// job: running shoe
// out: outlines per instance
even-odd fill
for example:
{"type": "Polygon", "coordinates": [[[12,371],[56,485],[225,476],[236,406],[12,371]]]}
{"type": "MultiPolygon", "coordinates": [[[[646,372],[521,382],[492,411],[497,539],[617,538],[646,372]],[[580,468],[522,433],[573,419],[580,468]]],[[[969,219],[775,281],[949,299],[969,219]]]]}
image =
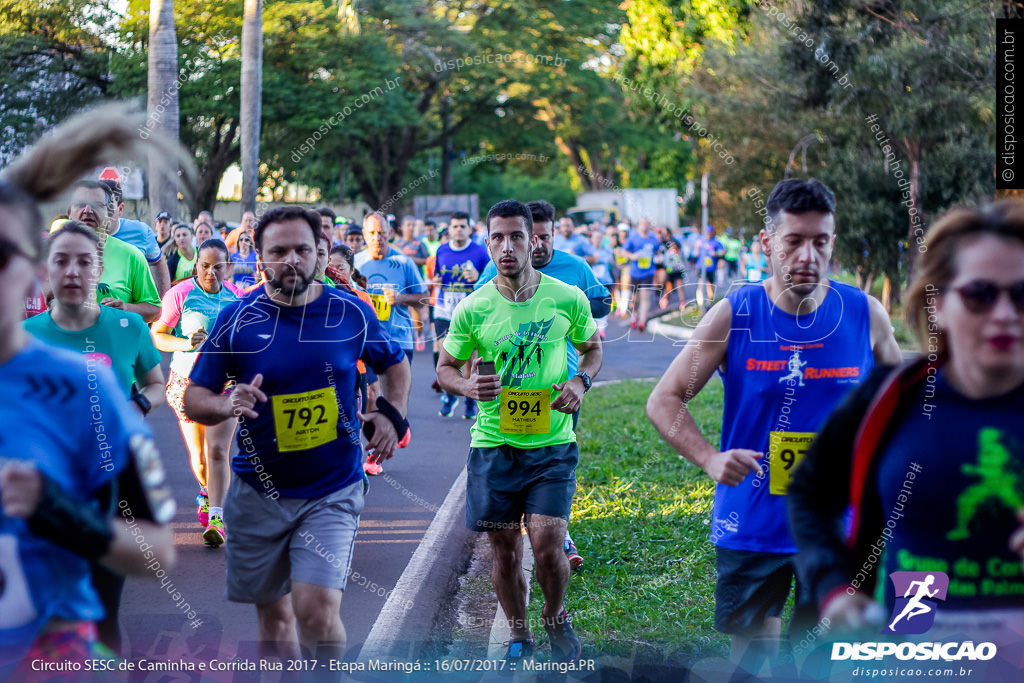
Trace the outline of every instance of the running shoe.
{"type": "Polygon", "coordinates": [[[441,399],[442,406],[438,414],[442,417],[448,418],[452,416],[453,412],[459,401],[457,396],[443,395],[441,399]]]}
{"type": "Polygon", "coordinates": [[[584,559],[579,554],[576,546],[573,541],[570,539],[565,541],[564,546],[564,550],[570,565],[571,570],[576,570],[584,563],[584,559]]]}
{"type": "Polygon", "coordinates": [[[478,408],[477,403],[475,400],[467,398],[466,400],[465,413],[463,418],[467,420],[471,420],[476,419],[478,412],[478,408]]]}
{"type": "Polygon", "coordinates": [[[368,460],[363,463],[363,470],[367,475],[374,476],[378,475],[382,473],[383,469],[381,464],[372,462],[368,460]]]}
{"type": "Polygon", "coordinates": [[[572,627],[572,616],[563,608],[562,612],[556,617],[542,619],[551,647],[553,661],[560,662],[576,661],[580,658],[582,649],[580,641],[572,627]]]}
{"type": "Polygon", "coordinates": [[[535,649],[535,641],[532,637],[528,639],[509,641],[508,648],[504,657],[504,661],[514,663],[533,657],[535,649]]]}
{"type": "Polygon", "coordinates": [[[209,526],[209,498],[205,487],[201,487],[199,494],[196,497],[198,523],[205,528],[209,526]]]}
{"type": "Polygon", "coordinates": [[[632,329],[636,329],[637,325],[637,318],[636,316],[632,316],[630,322],[630,326],[632,329]]]}
{"type": "Polygon", "coordinates": [[[207,547],[216,548],[224,544],[226,540],[226,532],[223,521],[220,517],[215,516],[209,519],[209,524],[202,536],[204,542],[207,547]]]}
{"type": "Polygon", "coordinates": [[[637,330],[642,333],[646,331],[646,323],[642,322],[639,322],[637,326],[637,330]]]}

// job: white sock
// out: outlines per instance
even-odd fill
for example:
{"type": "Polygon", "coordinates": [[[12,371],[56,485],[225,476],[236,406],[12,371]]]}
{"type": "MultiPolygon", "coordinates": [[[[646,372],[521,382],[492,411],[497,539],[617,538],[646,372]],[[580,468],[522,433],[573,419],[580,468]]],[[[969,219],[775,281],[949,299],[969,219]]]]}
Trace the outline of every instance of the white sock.
{"type": "Polygon", "coordinates": [[[209,506],[209,516],[211,519],[215,517],[219,517],[219,518],[223,519],[223,508],[219,507],[209,506]]]}

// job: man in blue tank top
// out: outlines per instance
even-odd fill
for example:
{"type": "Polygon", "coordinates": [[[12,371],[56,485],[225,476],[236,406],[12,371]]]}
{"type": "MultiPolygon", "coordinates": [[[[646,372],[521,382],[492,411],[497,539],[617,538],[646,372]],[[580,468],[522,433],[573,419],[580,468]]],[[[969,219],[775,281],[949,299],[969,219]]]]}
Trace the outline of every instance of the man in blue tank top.
{"type": "MultiPolygon", "coordinates": [[[[782,613],[795,574],[791,560],[796,550],[786,523],[785,497],[791,473],[831,411],[854,385],[862,380],[875,363],[898,364],[902,358],[887,314],[879,302],[855,288],[826,278],[835,238],[835,197],[821,181],[789,179],[779,183],[768,197],[765,228],[760,231],[760,242],[773,267],[769,280],[737,288],[710,310],[650,396],[646,412],[665,440],[682,455],[705,471],[717,482],[710,538],[717,548],[716,630],[733,635],[732,658],[756,676],[765,657],[777,657],[782,613]],[[686,403],[699,393],[717,369],[722,373],[725,395],[720,449],[706,440],[688,412],[686,403]]],[[[798,609],[804,601],[800,584],[796,585],[798,609]]]]}

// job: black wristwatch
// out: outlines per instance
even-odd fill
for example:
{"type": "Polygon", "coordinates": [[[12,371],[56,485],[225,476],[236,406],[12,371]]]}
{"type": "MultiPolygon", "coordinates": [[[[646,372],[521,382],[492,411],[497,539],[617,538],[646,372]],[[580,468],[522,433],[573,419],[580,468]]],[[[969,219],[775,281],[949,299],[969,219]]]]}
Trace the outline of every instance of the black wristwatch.
{"type": "Polygon", "coordinates": [[[141,409],[144,416],[148,414],[152,409],[152,403],[143,393],[139,392],[132,393],[131,400],[134,401],[139,407],[141,409]]]}
{"type": "Polygon", "coordinates": [[[575,376],[581,378],[583,382],[584,386],[584,391],[585,393],[591,389],[592,385],[592,380],[588,373],[584,371],[579,371],[575,376]]]}

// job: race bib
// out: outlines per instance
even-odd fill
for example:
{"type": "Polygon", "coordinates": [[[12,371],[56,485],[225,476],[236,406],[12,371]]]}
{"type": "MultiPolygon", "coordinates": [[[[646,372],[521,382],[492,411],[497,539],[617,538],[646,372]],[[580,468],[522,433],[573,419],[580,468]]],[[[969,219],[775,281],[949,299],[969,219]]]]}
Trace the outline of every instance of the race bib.
{"type": "Polygon", "coordinates": [[[649,269],[652,264],[652,258],[649,256],[643,256],[638,259],[637,263],[639,269],[644,270],[649,269]]]}
{"type": "Polygon", "coordinates": [[[389,321],[392,307],[385,294],[375,294],[371,293],[370,296],[372,303],[379,321],[389,321]]]}
{"type": "Polygon", "coordinates": [[[275,429],[279,451],[283,452],[312,449],[337,439],[338,406],[334,386],[302,393],[276,395],[272,397],[275,429]]]}
{"type": "Polygon", "coordinates": [[[502,388],[500,399],[500,432],[508,434],[548,434],[551,428],[550,401],[551,389],[525,390],[502,388]]]}
{"type": "Polygon", "coordinates": [[[815,433],[789,432],[782,432],[772,431],[769,438],[769,492],[774,495],[786,495],[790,483],[792,472],[803,458],[806,451],[816,435],[815,433]]]}

